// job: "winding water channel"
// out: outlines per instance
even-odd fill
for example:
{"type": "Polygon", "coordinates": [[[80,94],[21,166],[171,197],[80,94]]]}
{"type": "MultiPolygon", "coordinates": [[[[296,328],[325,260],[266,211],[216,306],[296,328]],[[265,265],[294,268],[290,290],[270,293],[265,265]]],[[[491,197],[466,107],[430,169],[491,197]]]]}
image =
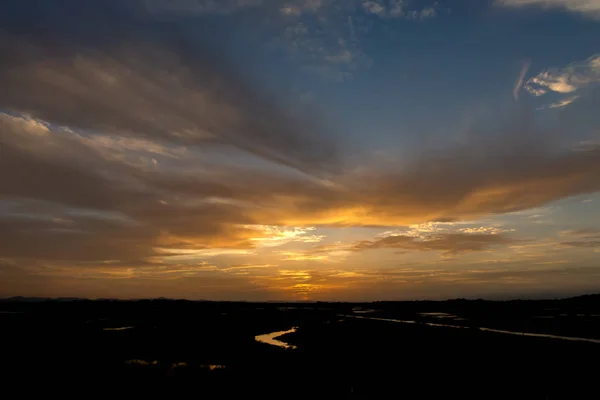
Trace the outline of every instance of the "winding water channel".
{"type": "Polygon", "coordinates": [[[351,318],[373,320],[399,323],[412,324],[420,323],[425,325],[437,327],[445,327],[459,329],[476,329],[482,331],[498,333],[532,337],[538,337],[574,341],[579,341],[600,344],[600,339],[582,338],[578,337],[562,336],[547,334],[521,332],[504,330],[481,327],[470,327],[455,325],[425,322],[420,322],[412,320],[403,320],[383,318],[370,317],[351,315],[347,315],[339,314],[338,316],[351,318]]]}
{"type": "Polygon", "coordinates": [[[285,334],[291,333],[296,331],[297,327],[294,327],[289,330],[283,331],[278,331],[266,334],[259,335],[255,336],[255,340],[259,342],[268,344],[288,349],[294,349],[297,347],[281,341],[276,339],[276,338],[285,334]]]}

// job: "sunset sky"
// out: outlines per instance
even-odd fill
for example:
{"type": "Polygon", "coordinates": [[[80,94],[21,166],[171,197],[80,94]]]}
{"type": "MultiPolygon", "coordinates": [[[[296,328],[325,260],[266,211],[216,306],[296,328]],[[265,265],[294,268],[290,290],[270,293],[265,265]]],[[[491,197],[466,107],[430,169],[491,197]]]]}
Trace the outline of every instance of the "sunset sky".
{"type": "Polygon", "coordinates": [[[288,0],[54,0],[2,0],[0,12],[0,297],[19,296],[110,298],[162,297],[219,300],[326,300],[345,301],[467,298],[533,298],[575,295],[600,291],[600,0],[288,0]]]}

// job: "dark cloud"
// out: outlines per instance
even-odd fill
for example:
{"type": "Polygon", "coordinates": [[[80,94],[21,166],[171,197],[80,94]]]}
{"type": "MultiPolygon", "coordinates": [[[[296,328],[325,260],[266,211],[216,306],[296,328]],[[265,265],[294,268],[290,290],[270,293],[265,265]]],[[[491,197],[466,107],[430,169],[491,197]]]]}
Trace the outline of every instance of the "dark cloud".
{"type": "Polygon", "coordinates": [[[4,217],[0,219],[0,253],[3,257],[31,259],[73,261],[102,261],[108,258],[126,260],[140,259],[153,254],[150,238],[150,232],[142,226],[138,226],[127,223],[98,218],[73,217],[69,219],[61,219],[56,217],[43,219],[38,215],[29,217],[4,217]]]}
{"type": "Polygon", "coordinates": [[[101,208],[115,206],[119,199],[117,188],[106,180],[99,176],[69,165],[49,162],[43,159],[37,158],[22,150],[3,143],[2,148],[2,156],[0,160],[0,179],[3,183],[0,187],[0,193],[4,196],[12,196],[47,200],[72,204],[78,206],[101,208]]]}
{"type": "Polygon", "coordinates": [[[304,119],[294,118],[289,110],[227,65],[223,51],[206,42],[201,32],[191,32],[183,20],[181,26],[121,6],[122,1],[104,1],[83,7],[80,2],[62,1],[54,3],[51,9],[35,2],[43,12],[33,8],[31,17],[18,6],[7,7],[8,17],[21,18],[18,25],[12,20],[0,33],[0,50],[5,56],[0,66],[0,84],[4,88],[0,100],[0,108],[18,111],[55,123],[94,132],[150,137],[190,146],[205,146],[215,142],[235,147],[275,162],[308,171],[318,171],[332,165],[334,150],[324,127],[304,119]],[[62,13],[69,15],[69,23],[56,15],[62,13]]]}

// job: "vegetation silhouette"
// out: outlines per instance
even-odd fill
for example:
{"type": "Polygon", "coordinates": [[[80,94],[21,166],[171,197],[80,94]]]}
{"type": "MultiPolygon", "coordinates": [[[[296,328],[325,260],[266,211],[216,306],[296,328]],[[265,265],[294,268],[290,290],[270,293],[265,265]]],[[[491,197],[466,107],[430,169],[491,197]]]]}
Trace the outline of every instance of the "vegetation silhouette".
{"type": "Polygon", "coordinates": [[[181,395],[203,397],[259,396],[264,397],[397,398],[525,398],[529,399],[586,398],[596,392],[597,364],[600,344],[547,338],[536,338],[481,331],[467,327],[484,327],[527,332],[600,339],[600,295],[559,300],[517,301],[498,302],[460,299],[441,302],[311,303],[296,304],[227,302],[198,302],[166,299],[133,301],[62,299],[7,299],[0,302],[0,333],[5,349],[1,360],[7,384],[18,386],[23,394],[78,393],[153,397],[181,395]],[[296,325],[299,329],[278,338],[298,348],[291,350],[256,342],[255,335],[286,330],[296,325]],[[415,323],[404,323],[358,318],[352,316],[407,320],[415,323]],[[466,327],[462,329],[425,325],[430,322],[466,327]]]}

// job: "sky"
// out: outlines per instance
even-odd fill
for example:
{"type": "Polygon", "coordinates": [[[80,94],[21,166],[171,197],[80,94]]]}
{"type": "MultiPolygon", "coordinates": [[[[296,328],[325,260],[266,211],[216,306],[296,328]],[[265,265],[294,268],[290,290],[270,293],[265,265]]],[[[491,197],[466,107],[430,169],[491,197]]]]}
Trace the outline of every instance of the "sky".
{"type": "Polygon", "coordinates": [[[600,291],[600,112],[600,0],[147,0],[82,2],[78,0],[4,0],[0,8],[0,272],[0,297],[171,298],[247,301],[354,301],[471,298],[501,299],[562,297],[600,291]]]}

